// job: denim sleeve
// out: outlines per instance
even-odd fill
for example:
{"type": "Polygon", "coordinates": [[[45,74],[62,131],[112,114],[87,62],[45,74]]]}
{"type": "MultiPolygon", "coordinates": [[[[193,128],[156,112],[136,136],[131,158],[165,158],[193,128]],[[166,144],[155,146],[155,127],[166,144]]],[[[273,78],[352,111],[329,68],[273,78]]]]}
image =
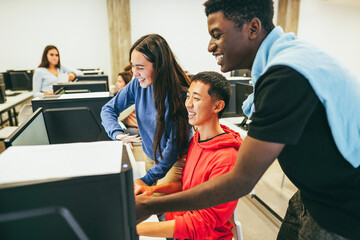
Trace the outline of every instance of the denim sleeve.
{"type": "Polygon", "coordinates": [[[124,133],[124,131],[121,127],[118,122],[118,118],[121,112],[127,108],[135,103],[135,98],[134,87],[132,83],[135,81],[131,81],[126,87],[122,89],[107,103],[103,106],[101,112],[101,116],[102,124],[106,132],[111,139],[116,140],[116,136],[121,133],[124,133]]]}

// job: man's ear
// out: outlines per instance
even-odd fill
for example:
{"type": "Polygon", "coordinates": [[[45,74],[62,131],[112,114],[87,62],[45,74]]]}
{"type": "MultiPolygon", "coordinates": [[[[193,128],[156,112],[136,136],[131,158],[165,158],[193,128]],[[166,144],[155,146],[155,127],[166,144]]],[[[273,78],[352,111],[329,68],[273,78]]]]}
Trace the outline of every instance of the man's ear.
{"type": "Polygon", "coordinates": [[[215,104],[214,112],[217,113],[218,113],[223,110],[225,106],[225,102],[222,100],[217,100],[215,104]]]}
{"type": "Polygon", "coordinates": [[[256,38],[259,36],[262,29],[262,25],[260,20],[258,18],[254,18],[249,22],[248,26],[249,30],[249,39],[252,40],[256,38]]]}

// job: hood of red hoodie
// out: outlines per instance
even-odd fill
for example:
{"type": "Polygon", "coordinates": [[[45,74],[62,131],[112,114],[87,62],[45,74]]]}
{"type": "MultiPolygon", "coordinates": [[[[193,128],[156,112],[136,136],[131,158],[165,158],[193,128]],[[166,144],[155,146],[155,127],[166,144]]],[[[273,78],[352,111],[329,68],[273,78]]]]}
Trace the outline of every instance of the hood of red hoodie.
{"type": "Polygon", "coordinates": [[[238,150],[242,142],[242,141],[241,137],[239,133],[234,131],[226,126],[220,124],[220,125],[226,134],[221,135],[214,138],[210,140],[208,140],[204,142],[199,142],[199,138],[200,136],[198,131],[197,130],[193,137],[194,139],[194,144],[199,146],[204,149],[213,150],[225,148],[229,147],[233,147],[237,150],[238,150]]]}

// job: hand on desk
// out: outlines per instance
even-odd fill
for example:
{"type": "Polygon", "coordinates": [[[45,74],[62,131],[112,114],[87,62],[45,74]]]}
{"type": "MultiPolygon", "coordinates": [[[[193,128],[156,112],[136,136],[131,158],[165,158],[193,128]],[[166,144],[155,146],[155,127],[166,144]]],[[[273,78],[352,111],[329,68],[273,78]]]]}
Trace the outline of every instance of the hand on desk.
{"type": "Polygon", "coordinates": [[[137,135],[122,134],[118,134],[116,137],[117,140],[122,141],[125,143],[128,143],[133,150],[133,144],[131,144],[135,142],[138,143],[142,141],[141,139],[142,138],[137,135]]]}
{"type": "Polygon", "coordinates": [[[74,80],[76,76],[74,72],[70,72],[68,75],[68,81],[70,82],[74,80]]]}
{"type": "Polygon", "coordinates": [[[149,196],[153,194],[155,189],[151,186],[149,186],[146,184],[140,179],[136,179],[134,182],[134,192],[135,196],[140,195],[145,196],[149,196]]]}

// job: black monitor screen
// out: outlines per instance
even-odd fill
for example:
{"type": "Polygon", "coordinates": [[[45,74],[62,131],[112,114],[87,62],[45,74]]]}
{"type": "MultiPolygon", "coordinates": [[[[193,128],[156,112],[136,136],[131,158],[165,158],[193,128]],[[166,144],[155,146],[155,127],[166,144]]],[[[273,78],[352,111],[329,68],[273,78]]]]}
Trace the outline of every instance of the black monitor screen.
{"type": "Polygon", "coordinates": [[[51,144],[63,143],[86,142],[90,142],[99,140],[99,136],[101,135],[102,129],[96,118],[92,112],[89,107],[73,107],[71,108],[56,108],[48,109],[44,110],[44,117],[46,124],[48,132],[49,138],[51,144]]]}
{"type": "Polygon", "coordinates": [[[236,83],[236,114],[239,116],[245,116],[244,112],[243,114],[242,105],[243,103],[247,98],[253,91],[253,87],[251,84],[241,83],[236,83]]]}
{"type": "Polygon", "coordinates": [[[230,80],[229,81],[231,86],[232,92],[230,100],[228,105],[224,112],[222,117],[226,118],[227,117],[236,117],[237,115],[237,111],[236,113],[237,107],[237,100],[236,83],[240,82],[243,83],[249,83],[249,79],[232,79],[230,80]]]}
{"type": "Polygon", "coordinates": [[[59,98],[54,98],[48,99],[44,97],[43,99],[32,99],[32,105],[33,111],[41,107],[44,112],[49,140],[51,144],[56,143],[63,143],[76,142],[80,140],[89,139],[85,142],[94,141],[98,141],[111,140],[106,133],[101,124],[100,112],[103,105],[108,102],[112,98],[109,96],[105,97],[94,97],[88,96],[96,93],[85,93],[81,94],[74,94],[78,96],[83,95],[90,97],[70,97],[75,95],[73,94],[64,94],[59,96],[59,98]],[[82,134],[77,137],[75,133],[82,134]],[[57,110],[49,111],[51,109],[55,109],[57,110]],[[75,130],[73,133],[71,129],[75,130]]]}
{"type": "MultiPolygon", "coordinates": [[[[84,240],[91,239],[110,239],[137,240],[135,213],[135,204],[133,188],[133,178],[131,166],[127,152],[124,147],[122,161],[122,168],[120,173],[114,174],[80,177],[71,178],[63,180],[22,186],[0,188],[0,224],[0,239],[13,240],[24,239],[45,240],[80,239],[84,240]]],[[[63,153],[65,158],[67,153],[63,153]]]]}
{"type": "Polygon", "coordinates": [[[83,81],[79,82],[73,82],[61,83],[57,83],[53,85],[53,90],[55,93],[58,89],[63,88],[65,91],[65,93],[72,93],[91,92],[107,92],[108,90],[108,86],[107,82],[103,81],[83,81]]]}
{"type": "Polygon", "coordinates": [[[76,81],[104,81],[108,82],[108,75],[85,75],[83,76],[77,76],[75,80],[76,81]]]}
{"type": "Polygon", "coordinates": [[[9,72],[3,72],[2,74],[3,76],[6,89],[7,90],[9,89],[10,91],[12,87],[11,83],[10,76],[9,72]]]}
{"type": "Polygon", "coordinates": [[[9,73],[11,85],[11,90],[15,91],[18,90],[32,90],[32,79],[26,71],[11,71],[9,73]]]}

